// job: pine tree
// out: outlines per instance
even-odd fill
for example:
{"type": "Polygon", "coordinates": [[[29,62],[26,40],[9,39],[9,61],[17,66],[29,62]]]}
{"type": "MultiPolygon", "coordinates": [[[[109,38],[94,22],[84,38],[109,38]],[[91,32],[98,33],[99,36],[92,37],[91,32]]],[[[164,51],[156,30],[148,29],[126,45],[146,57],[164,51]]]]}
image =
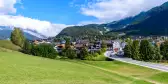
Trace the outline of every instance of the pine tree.
{"type": "Polygon", "coordinates": [[[140,44],[140,51],[141,57],[140,58],[145,61],[148,61],[153,59],[154,52],[152,46],[149,42],[148,40],[142,40],[140,44]]]}
{"type": "Polygon", "coordinates": [[[11,34],[11,40],[14,44],[19,46],[22,47],[23,47],[25,40],[25,38],[22,32],[19,28],[14,28],[14,30],[11,34]]]}
{"type": "Polygon", "coordinates": [[[161,44],[160,49],[162,56],[163,54],[163,59],[166,60],[168,60],[168,41],[165,41],[165,42],[161,44]]]}
{"type": "Polygon", "coordinates": [[[128,39],[126,40],[127,44],[124,49],[124,56],[127,57],[131,58],[132,56],[132,40],[130,39],[128,39]]]}
{"type": "Polygon", "coordinates": [[[160,49],[158,45],[155,45],[154,48],[155,55],[154,56],[154,60],[158,60],[158,61],[162,60],[162,56],[163,57],[160,52],[160,49]]]}
{"type": "Polygon", "coordinates": [[[133,40],[132,49],[132,58],[136,60],[140,60],[140,53],[139,48],[140,50],[139,42],[140,41],[136,40],[134,42],[133,40]]]}

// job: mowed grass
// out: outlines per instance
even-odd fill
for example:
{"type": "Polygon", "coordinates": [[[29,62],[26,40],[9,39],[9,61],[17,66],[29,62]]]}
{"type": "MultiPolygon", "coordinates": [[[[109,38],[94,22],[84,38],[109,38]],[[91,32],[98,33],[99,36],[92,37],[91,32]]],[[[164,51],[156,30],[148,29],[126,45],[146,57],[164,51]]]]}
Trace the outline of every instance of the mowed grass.
{"type": "Polygon", "coordinates": [[[13,51],[15,52],[0,52],[0,84],[153,84],[158,82],[161,83],[168,83],[168,82],[163,79],[162,78],[162,74],[168,74],[166,73],[162,73],[162,72],[150,69],[132,65],[119,62],[115,61],[106,62],[104,61],[89,61],[69,60],[54,60],[43,58],[32,56],[27,55],[17,52],[13,51]],[[161,81],[156,77],[158,77],[163,80],[161,81]]]}

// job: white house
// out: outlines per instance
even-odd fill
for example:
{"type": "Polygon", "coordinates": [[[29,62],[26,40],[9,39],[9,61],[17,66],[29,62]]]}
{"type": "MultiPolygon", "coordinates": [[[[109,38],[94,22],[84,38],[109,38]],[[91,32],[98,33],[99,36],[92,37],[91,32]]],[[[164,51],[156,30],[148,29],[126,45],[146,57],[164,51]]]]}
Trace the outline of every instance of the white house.
{"type": "Polygon", "coordinates": [[[113,50],[114,52],[118,52],[120,50],[121,46],[120,45],[120,41],[113,41],[113,50]]]}

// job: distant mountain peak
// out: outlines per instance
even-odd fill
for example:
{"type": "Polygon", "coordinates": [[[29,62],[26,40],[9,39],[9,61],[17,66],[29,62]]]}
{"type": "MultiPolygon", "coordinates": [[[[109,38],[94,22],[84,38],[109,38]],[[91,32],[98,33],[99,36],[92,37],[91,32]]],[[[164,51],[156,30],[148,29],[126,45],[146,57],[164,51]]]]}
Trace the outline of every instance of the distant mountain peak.
{"type": "MultiPolygon", "coordinates": [[[[26,38],[30,40],[41,39],[47,38],[47,37],[41,34],[31,30],[23,29],[22,30],[26,38]]],[[[3,36],[3,39],[9,38],[12,31],[13,31],[14,27],[10,26],[0,26],[0,38],[1,40],[3,36]]]]}

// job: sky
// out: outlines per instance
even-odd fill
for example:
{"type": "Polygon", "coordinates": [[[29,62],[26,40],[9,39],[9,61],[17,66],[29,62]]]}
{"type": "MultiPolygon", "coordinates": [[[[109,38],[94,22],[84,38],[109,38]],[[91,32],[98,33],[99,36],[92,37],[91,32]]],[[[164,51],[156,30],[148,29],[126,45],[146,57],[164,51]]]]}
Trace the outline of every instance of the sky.
{"type": "Polygon", "coordinates": [[[53,36],[57,35],[60,31],[69,26],[78,25],[82,25],[95,23],[97,24],[115,21],[118,20],[128,17],[137,15],[138,14],[143,11],[146,11],[156,6],[158,6],[162,4],[168,0],[0,0],[0,26],[10,26],[19,27],[25,30],[28,30],[35,31],[42,34],[46,36],[53,36]]]}

